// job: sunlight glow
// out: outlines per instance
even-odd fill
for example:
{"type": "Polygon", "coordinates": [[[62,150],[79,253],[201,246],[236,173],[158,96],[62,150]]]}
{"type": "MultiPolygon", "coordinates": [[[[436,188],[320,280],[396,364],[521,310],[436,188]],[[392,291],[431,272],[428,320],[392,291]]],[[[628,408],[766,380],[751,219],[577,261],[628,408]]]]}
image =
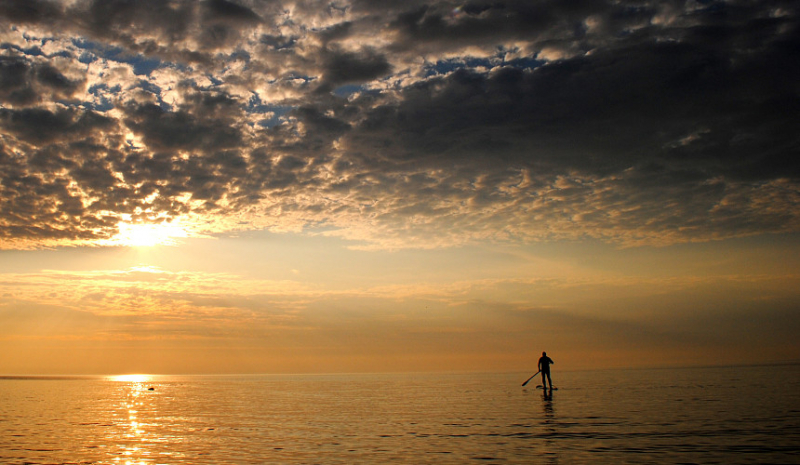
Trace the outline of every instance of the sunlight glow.
{"type": "Polygon", "coordinates": [[[177,224],[171,223],[145,224],[141,224],[119,223],[119,234],[111,241],[117,245],[121,245],[131,247],[150,247],[160,245],[177,245],[176,238],[184,238],[188,237],[188,233],[184,228],[177,224]]]}
{"type": "Polygon", "coordinates": [[[124,382],[143,383],[151,380],[151,376],[147,375],[139,374],[131,374],[127,375],[112,376],[114,377],[110,378],[115,381],[124,382]]]}

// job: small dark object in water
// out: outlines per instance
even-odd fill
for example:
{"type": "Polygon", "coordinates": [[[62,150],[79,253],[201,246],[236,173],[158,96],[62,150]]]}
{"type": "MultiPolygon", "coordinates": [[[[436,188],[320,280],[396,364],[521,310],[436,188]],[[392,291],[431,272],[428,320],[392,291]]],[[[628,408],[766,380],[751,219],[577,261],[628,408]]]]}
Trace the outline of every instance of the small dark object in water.
{"type": "Polygon", "coordinates": [[[148,389],[149,391],[153,391],[156,389],[153,387],[149,387],[148,389]]]}

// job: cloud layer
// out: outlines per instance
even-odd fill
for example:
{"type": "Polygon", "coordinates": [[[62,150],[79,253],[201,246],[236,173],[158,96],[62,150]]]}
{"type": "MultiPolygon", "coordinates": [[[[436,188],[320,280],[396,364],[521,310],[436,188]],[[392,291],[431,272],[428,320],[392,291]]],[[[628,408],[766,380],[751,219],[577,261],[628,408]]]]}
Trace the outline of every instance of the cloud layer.
{"type": "Polygon", "coordinates": [[[0,1],[0,248],[21,248],[96,242],[115,236],[120,222],[181,221],[197,233],[215,233],[241,229],[312,230],[360,241],[366,247],[434,247],[483,240],[544,240],[592,237],[619,244],[660,244],[800,230],[800,136],[800,23],[795,2],[577,2],[545,1],[491,2],[383,1],[317,2],[203,1],[0,1]]]}
{"type": "Polygon", "coordinates": [[[255,280],[227,273],[171,272],[152,267],[136,267],[125,270],[70,272],[49,270],[0,274],[0,347],[11,356],[2,358],[3,370],[18,373],[118,372],[137,359],[137,370],[162,370],[169,373],[228,372],[351,370],[359,371],[424,369],[519,370],[538,355],[534,346],[559,349],[561,367],[625,366],[693,363],[755,363],[796,357],[798,276],[754,275],[687,276],[668,279],[594,276],[465,280],[444,285],[421,283],[328,289],[295,281],[255,280]]]}

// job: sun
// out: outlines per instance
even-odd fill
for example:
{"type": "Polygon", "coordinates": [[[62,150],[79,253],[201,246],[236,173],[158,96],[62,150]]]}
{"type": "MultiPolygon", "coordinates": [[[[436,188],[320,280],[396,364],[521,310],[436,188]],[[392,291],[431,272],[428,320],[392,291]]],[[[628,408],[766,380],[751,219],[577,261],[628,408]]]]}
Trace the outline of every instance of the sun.
{"type": "Polygon", "coordinates": [[[179,225],[171,223],[162,223],[151,224],[129,223],[119,223],[119,234],[111,241],[115,244],[131,247],[151,247],[159,245],[176,245],[176,239],[189,237],[187,231],[179,225]]]}

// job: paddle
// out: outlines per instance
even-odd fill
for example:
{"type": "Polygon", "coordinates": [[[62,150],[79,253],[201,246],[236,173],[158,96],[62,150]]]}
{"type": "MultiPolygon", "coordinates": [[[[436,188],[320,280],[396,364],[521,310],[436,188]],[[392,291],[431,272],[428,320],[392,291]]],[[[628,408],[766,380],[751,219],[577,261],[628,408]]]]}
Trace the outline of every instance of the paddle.
{"type": "Polygon", "coordinates": [[[523,383],[522,382],[522,386],[526,386],[528,383],[530,381],[537,375],[541,372],[539,371],[538,371],[527,380],[523,383]]]}

